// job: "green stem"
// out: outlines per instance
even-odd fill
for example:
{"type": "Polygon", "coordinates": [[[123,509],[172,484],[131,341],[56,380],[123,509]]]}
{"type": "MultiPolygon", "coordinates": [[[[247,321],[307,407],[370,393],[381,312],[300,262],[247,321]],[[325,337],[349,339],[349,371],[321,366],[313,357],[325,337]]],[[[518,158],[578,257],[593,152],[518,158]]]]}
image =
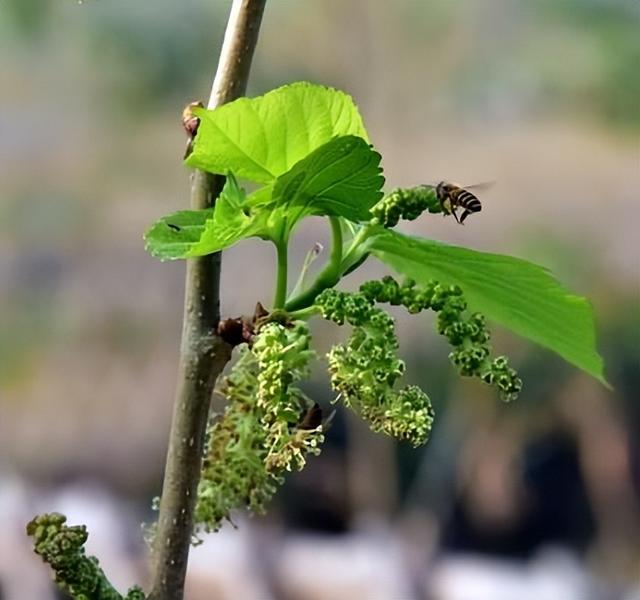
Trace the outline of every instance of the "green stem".
{"type": "Polygon", "coordinates": [[[305,308],[311,305],[319,293],[328,288],[335,286],[338,282],[342,273],[342,250],[343,244],[341,223],[339,217],[329,217],[332,235],[332,246],[329,261],[313,283],[304,291],[288,301],[285,305],[286,311],[294,311],[305,308]]]}
{"type": "Polygon", "coordinates": [[[305,321],[313,316],[317,315],[321,312],[319,307],[315,305],[312,305],[305,308],[291,312],[288,312],[287,315],[290,319],[295,320],[301,320],[305,321]]]}
{"type": "Polygon", "coordinates": [[[288,282],[288,241],[286,238],[282,238],[275,243],[277,252],[277,278],[275,295],[273,305],[274,310],[284,308],[286,299],[288,282]]]}
{"type": "Polygon", "coordinates": [[[343,256],[340,269],[341,275],[343,275],[350,272],[359,265],[367,253],[363,253],[361,247],[373,231],[371,225],[367,224],[362,226],[352,241],[347,251],[343,256]]]}

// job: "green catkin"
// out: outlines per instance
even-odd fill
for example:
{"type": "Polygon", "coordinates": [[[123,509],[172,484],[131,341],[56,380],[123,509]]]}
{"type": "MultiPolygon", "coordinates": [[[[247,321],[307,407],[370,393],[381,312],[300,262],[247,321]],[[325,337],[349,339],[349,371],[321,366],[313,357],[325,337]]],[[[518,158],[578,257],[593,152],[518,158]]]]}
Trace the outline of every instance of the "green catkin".
{"type": "Polygon", "coordinates": [[[292,384],[307,378],[309,374],[309,363],[316,355],[310,348],[310,334],[306,325],[300,322],[290,328],[271,322],[262,329],[253,344],[252,351],[258,361],[258,407],[263,410],[262,423],[267,428],[266,443],[267,454],[265,461],[268,470],[278,472],[284,471],[301,470],[306,464],[306,454],[320,454],[319,444],[324,440],[321,434],[315,430],[298,429],[294,427],[304,410],[310,403],[298,388],[292,384]]]}
{"type": "Polygon", "coordinates": [[[449,356],[461,375],[478,377],[483,381],[498,388],[501,398],[506,401],[514,400],[518,395],[522,387],[522,382],[515,370],[510,367],[506,358],[501,356],[491,360],[490,336],[486,328],[484,316],[479,313],[469,314],[461,289],[457,286],[445,286],[433,280],[423,287],[416,286],[414,281],[408,280],[400,286],[392,277],[388,276],[381,281],[369,281],[360,286],[360,292],[371,302],[388,303],[394,305],[403,305],[411,314],[430,309],[438,313],[437,322],[438,332],[446,337],[453,349],[449,356]]]}
{"type": "Polygon", "coordinates": [[[443,213],[441,204],[437,197],[433,186],[421,185],[411,188],[399,188],[394,190],[380,200],[371,210],[374,217],[379,224],[386,228],[392,228],[401,220],[416,220],[423,212],[436,213],[443,213]]]}
{"type": "Polygon", "coordinates": [[[216,531],[229,516],[232,510],[245,508],[254,513],[264,513],[267,504],[282,483],[286,472],[304,468],[308,455],[318,455],[324,438],[322,426],[309,430],[296,427],[301,414],[310,403],[294,384],[306,377],[313,353],[310,349],[310,336],[307,326],[301,322],[288,327],[275,323],[267,323],[256,336],[250,349],[247,345],[240,348],[240,356],[224,382],[222,390],[228,401],[227,408],[221,417],[212,421],[207,436],[208,440],[198,494],[195,518],[199,530],[216,531]]]}
{"type": "Polygon", "coordinates": [[[339,394],[338,399],[368,421],[372,430],[385,433],[416,446],[424,444],[428,439],[434,415],[430,400],[424,392],[414,385],[395,391],[394,386],[405,370],[404,363],[397,357],[398,343],[392,317],[377,307],[362,293],[351,294],[330,289],[322,292],[315,301],[322,311],[323,317],[340,325],[347,323],[354,327],[352,334],[345,344],[335,345],[327,355],[332,386],[339,394]]]}
{"type": "Polygon", "coordinates": [[[27,524],[27,534],[33,538],[35,552],[53,568],[56,585],[76,600],[144,600],[145,596],[140,587],[133,586],[124,597],[114,589],[107,579],[96,558],[92,556],[86,556],[84,546],[89,536],[85,526],[66,526],[66,517],[57,513],[38,515],[27,524]]]}

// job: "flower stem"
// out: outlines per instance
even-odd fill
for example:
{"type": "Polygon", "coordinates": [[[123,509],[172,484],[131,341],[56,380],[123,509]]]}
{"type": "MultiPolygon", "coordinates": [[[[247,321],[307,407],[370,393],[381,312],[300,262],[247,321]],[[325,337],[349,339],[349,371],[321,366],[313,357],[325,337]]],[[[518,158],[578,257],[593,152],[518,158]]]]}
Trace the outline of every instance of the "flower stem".
{"type": "Polygon", "coordinates": [[[275,243],[277,252],[277,273],[276,288],[273,306],[274,309],[280,309],[284,307],[286,299],[288,282],[288,239],[281,239],[275,243]]]}
{"type": "Polygon", "coordinates": [[[332,235],[332,246],[329,261],[325,267],[310,286],[304,291],[288,301],[286,303],[285,307],[287,311],[295,311],[310,306],[320,292],[337,284],[341,277],[342,249],[343,244],[342,229],[339,217],[329,217],[332,235]]]}
{"type": "Polygon", "coordinates": [[[305,308],[290,312],[286,313],[288,317],[293,320],[301,320],[305,321],[312,317],[316,315],[321,314],[321,308],[315,305],[312,305],[305,308]]]}

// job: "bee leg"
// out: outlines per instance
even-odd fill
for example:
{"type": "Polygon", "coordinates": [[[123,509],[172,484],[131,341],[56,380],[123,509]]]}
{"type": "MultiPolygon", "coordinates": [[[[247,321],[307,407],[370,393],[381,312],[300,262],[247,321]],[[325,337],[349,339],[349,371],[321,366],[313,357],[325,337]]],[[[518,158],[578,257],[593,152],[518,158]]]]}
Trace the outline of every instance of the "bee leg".
{"type": "MultiPolygon", "coordinates": [[[[453,207],[450,214],[452,214],[454,217],[457,223],[462,224],[462,223],[457,214],[456,209],[457,208],[453,207]]],[[[464,220],[464,216],[463,214],[462,220],[464,220]]]]}
{"type": "Polygon", "coordinates": [[[468,215],[472,214],[473,211],[467,210],[465,210],[462,214],[459,222],[461,223],[459,224],[463,224],[464,220],[466,219],[468,215]]]}

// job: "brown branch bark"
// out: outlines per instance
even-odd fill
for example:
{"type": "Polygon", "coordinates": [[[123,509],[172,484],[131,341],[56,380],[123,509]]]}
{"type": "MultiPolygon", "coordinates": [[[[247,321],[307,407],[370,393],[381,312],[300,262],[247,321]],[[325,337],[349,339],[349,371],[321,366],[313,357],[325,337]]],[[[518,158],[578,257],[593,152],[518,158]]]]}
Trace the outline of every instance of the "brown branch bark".
{"type": "MultiPolygon", "coordinates": [[[[219,289],[221,260],[220,253],[187,261],[183,328],[178,379],[157,528],[152,556],[153,563],[149,600],[181,600],[193,527],[193,516],[199,479],[206,426],[211,396],[215,382],[231,355],[231,347],[215,334],[220,315],[219,306],[219,289]]],[[[232,6],[208,107],[214,108],[244,95],[266,0],[234,0],[232,6]]],[[[197,171],[192,174],[190,205],[194,210],[212,207],[224,183],[224,178],[197,171]]]]}

